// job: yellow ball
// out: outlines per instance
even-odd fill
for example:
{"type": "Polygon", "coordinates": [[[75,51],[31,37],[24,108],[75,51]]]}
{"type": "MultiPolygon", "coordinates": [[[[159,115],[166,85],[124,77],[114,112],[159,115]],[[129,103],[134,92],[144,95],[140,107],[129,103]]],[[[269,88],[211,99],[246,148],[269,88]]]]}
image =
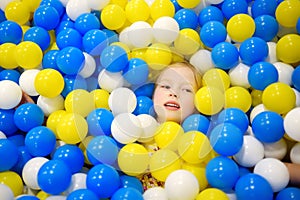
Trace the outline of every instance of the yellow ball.
{"type": "Polygon", "coordinates": [[[108,102],[109,96],[110,95],[109,92],[103,89],[96,89],[92,91],[91,92],[92,97],[93,95],[94,105],[95,103],[95,108],[104,108],[110,110],[108,102]]]}
{"type": "Polygon", "coordinates": [[[68,144],[76,144],[82,141],[87,136],[88,130],[88,125],[85,119],[85,118],[78,114],[74,113],[67,113],[62,117],[61,121],[59,121],[56,128],[57,134],[62,141],[68,144]]]}
{"type": "Polygon", "coordinates": [[[210,142],[206,135],[198,131],[190,131],[180,136],[180,137],[178,145],[178,152],[182,159],[187,162],[193,164],[198,164],[204,161],[209,155],[210,157],[210,152],[212,149],[210,142]]]}
{"type": "Polygon", "coordinates": [[[173,17],[175,13],[175,8],[173,4],[170,0],[154,0],[150,7],[150,12],[151,18],[155,21],[159,18],[163,16],[166,16],[173,17]]]}
{"type": "Polygon", "coordinates": [[[65,114],[66,114],[68,113],[64,110],[59,110],[55,111],[49,115],[46,122],[46,126],[53,131],[56,136],[57,140],[58,139],[60,138],[58,137],[56,129],[57,125],[61,120],[65,114]]]}
{"type": "Polygon", "coordinates": [[[19,66],[25,69],[34,69],[39,67],[42,61],[43,55],[43,53],[40,47],[36,43],[29,41],[22,41],[24,42],[20,42],[16,47],[15,52],[15,59],[19,66]]]}
{"type": "Polygon", "coordinates": [[[284,83],[278,82],[277,83],[269,84],[271,85],[267,86],[263,92],[262,97],[262,102],[265,107],[269,110],[276,112],[279,114],[285,114],[295,107],[296,103],[296,96],[292,88],[288,85],[284,83]]]}
{"type": "Polygon", "coordinates": [[[177,2],[181,7],[186,8],[194,8],[202,1],[200,0],[177,0],[177,2]]]}
{"type": "Polygon", "coordinates": [[[124,10],[128,2],[128,0],[110,0],[111,5],[112,4],[116,4],[123,8],[124,10]]]}
{"type": "Polygon", "coordinates": [[[199,193],[196,199],[197,200],[230,200],[228,196],[221,190],[214,188],[208,188],[199,193]]]}
{"type": "Polygon", "coordinates": [[[81,141],[79,145],[78,145],[82,152],[83,152],[84,156],[84,163],[89,164],[87,165],[92,165],[89,160],[87,156],[87,150],[86,152],[87,147],[90,142],[94,137],[95,136],[88,136],[86,137],[81,141]]]}
{"type": "Polygon", "coordinates": [[[87,91],[82,89],[76,89],[72,91],[66,96],[64,104],[67,112],[71,112],[79,114],[85,117],[93,110],[95,109],[95,105],[93,97],[93,95],[87,91]]]}
{"type": "Polygon", "coordinates": [[[225,90],[229,88],[230,84],[230,78],[228,74],[223,70],[222,69],[212,68],[204,73],[202,80],[203,85],[205,86],[218,88],[219,90],[224,92],[225,90]]]}
{"type": "Polygon", "coordinates": [[[2,43],[4,44],[0,45],[0,66],[4,68],[5,69],[13,69],[19,66],[15,58],[15,50],[17,45],[13,43],[2,43]]]}
{"type": "Polygon", "coordinates": [[[158,70],[160,70],[164,68],[171,63],[172,59],[172,53],[170,49],[167,45],[159,43],[155,43],[148,47],[145,53],[145,60],[151,69],[158,70]]]}
{"type": "Polygon", "coordinates": [[[276,20],[277,20],[279,24],[285,27],[291,28],[296,27],[297,21],[300,16],[300,1],[298,0],[284,0],[286,1],[282,1],[277,7],[275,13],[276,20]]]}
{"type": "Polygon", "coordinates": [[[194,174],[198,181],[200,187],[200,191],[201,191],[208,187],[208,182],[206,176],[206,168],[205,164],[192,164],[185,162],[183,163],[182,164],[182,169],[188,170],[189,171],[193,174],[194,174]]]}
{"type": "Polygon", "coordinates": [[[300,36],[297,34],[287,34],[280,38],[276,45],[276,54],[278,59],[286,63],[295,63],[300,61],[300,36]]]}
{"type": "Polygon", "coordinates": [[[170,173],[181,168],[181,161],[178,155],[174,152],[168,149],[161,149],[155,152],[154,152],[150,159],[149,168],[150,166],[150,171],[153,177],[160,181],[162,181],[164,182],[170,173]]]}
{"type": "Polygon", "coordinates": [[[126,15],[124,9],[120,6],[116,4],[109,4],[102,9],[100,17],[103,24],[106,28],[112,30],[116,30],[120,28],[125,24],[126,20],[126,15]]]}
{"type": "Polygon", "coordinates": [[[251,92],[252,104],[253,107],[262,103],[262,91],[253,89],[251,92]]]}
{"type": "MultiPolygon", "coordinates": [[[[0,184],[4,184],[8,186],[12,191],[15,197],[16,196],[23,194],[23,189],[24,187],[23,182],[20,176],[20,175],[15,172],[11,171],[3,171],[5,172],[0,172],[0,184]]],[[[0,195],[1,197],[1,193],[0,195]]]]}
{"type": "Polygon", "coordinates": [[[37,197],[41,200],[45,200],[52,195],[48,194],[45,192],[41,190],[41,191],[38,192],[36,196],[37,197]]]}
{"type": "Polygon", "coordinates": [[[230,38],[236,42],[242,42],[248,38],[252,37],[255,31],[255,23],[252,17],[246,14],[236,14],[228,20],[227,27],[226,27],[228,35],[230,36],[230,38]]]}
{"type": "Polygon", "coordinates": [[[223,108],[225,99],[224,98],[224,94],[218,88],[212,87],[204,86],[198,90],[195,95],[195,98],[194,103],[196,108],[199,112],[204,114],[207,115],[213,115],[219,112],[223,108]]]}
{"type": "Polygon", "coordinates": [[[17,1],[10,1],[12,2],[8,3],[4,11],[6,19],[12,21],[13,21],[21,25],[25,24],[30,18],[30,11],[28,7],[25,3],[17,1]]]}
{"type": "Polygon", "coordinates": [[[33,13],[36,9],[40,6],[41,0],[22,0],[23,3],[28,7],[29,11],[33,13]]]}
{"type": "Polygon", "coordinates": [[[137,21],[147,21],[150,16],[150,8],[147,3],[143,0],[132,0],[128,2],[125,8],[125,11],[127,19],[132,23],[136,22],[137,21]]]}
{"type": "Polygon", "coordinates": [[[37,92],[41,95],[45,97],[52,98],[57,97],[63,91],[65,83],[63,77],[57,70],[48,68],[50,69],[44,69],[38,72],[35,78],[34,82],[34,86],[37,92]]]}
{"type": "Polygon", "coordinates": [[[251,95],[248,90],[242,87],[238,86],[235,86],[230,88],[225,91],[225,108],[238,108],[246,112],[249,110],[252,104],[252,100],[251,95]]]}
{"type": "Polygon", "coordinates": [[[149,162],[149,157],[148,152],[146,148],[140,144],[134,143],[130,143],[121,148],[119,153],[118,156],[118,166],[120,167],[121,171],[129,175],[133,176],[137,176],[144,173],[148,168],[149,162]]]}
{"type": "Polygon", "coordinates": [[[199,49],[201,45],[199,33],[196,31],[190,28],[185,28],[179,31],[179,35],[174,42],[174,46],[176,51],[184,55],[190,55],[194,53],[199,49]]]}
{"type": "Polygon", "coordinates": [[[127,44],[120,42],[114,42],[110,44],[110,46],[115,45],[119,46],[125,50],[127,54],[129,60],[130,58],[130,49],[127,44]]]}
{"type": "Polygon", "coordinates": [[[184,131],[182,127],[177,123],[172,121],[168,121],[163,123],[157,128],[157,131],[155,132],[154,139],[158,147],[162,149],[166,148],[168,149],[175,150],[173,151],[177,150],[178,143],[180,138],[184,133],[184,131]]]}

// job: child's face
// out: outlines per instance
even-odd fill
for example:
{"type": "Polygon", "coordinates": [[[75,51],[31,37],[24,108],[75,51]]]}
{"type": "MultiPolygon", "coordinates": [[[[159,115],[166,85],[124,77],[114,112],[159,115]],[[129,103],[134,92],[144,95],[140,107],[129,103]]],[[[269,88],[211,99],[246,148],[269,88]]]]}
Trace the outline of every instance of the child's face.
{"type": "Polygon", "coordinates": [[[188,116],[195,112],[194,98],[197,88],[197,86],[193,71],[189,68],[185,66],[176,67],[170,67],[164,70],[157,79],[156,86],[153,97],[154,108],[157,115],[158,122],[171,121],[175,122],[180,123],[188,116]]]}

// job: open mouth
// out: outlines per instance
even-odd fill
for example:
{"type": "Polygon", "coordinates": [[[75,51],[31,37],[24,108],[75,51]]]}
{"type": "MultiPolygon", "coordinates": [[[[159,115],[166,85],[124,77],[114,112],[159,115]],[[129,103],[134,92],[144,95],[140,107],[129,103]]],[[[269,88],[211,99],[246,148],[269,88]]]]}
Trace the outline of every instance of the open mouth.
{"type": "Polygon", "coordinates": [[[165,107],[170,110],[176,110],[180,109],[180,105],[178,103],[174,102],[168,102],[164,104],[165,107]]]}

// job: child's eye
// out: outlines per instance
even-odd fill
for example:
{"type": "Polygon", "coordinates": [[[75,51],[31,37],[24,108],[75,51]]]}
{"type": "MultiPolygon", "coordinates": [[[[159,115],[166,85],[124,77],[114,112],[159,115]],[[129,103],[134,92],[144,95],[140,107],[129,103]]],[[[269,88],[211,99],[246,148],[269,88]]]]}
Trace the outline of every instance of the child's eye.
{"type": "Polygon", "coordinates": [[[172,88],[168,85],[161,85],[160,87],[163,88],[168,89],[172,88]]]}
{"type": "Polygon", "coordinates": [[[187,88],[183,89],[185,92],[192,93],[192,90],[187,88]]]}

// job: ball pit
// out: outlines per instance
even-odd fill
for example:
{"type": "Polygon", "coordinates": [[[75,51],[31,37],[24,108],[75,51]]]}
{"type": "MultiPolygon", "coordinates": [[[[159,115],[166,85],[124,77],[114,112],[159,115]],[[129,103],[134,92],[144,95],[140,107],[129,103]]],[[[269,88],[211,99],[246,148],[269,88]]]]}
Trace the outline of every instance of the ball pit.
{"type": "Polygon", "coordinates": [[[300,169],[299,149],[300,111],[300,0],[130,0],[1,0],[0,5],[0,195],[6,200],[38,199],[42,200],[109,199],[115,200],[128,199],[190,200],[212,199],[224,200],[265,199],[299,199],[300,178],[294,172],[300,169]],[[200,87],[195,91],[194,101],[195,111],[180,123],[169,121],[158,123],[152,98],[156,86],[155,81],[160,72],[173,62],[189,61],[201,75],[200,87]]]}

